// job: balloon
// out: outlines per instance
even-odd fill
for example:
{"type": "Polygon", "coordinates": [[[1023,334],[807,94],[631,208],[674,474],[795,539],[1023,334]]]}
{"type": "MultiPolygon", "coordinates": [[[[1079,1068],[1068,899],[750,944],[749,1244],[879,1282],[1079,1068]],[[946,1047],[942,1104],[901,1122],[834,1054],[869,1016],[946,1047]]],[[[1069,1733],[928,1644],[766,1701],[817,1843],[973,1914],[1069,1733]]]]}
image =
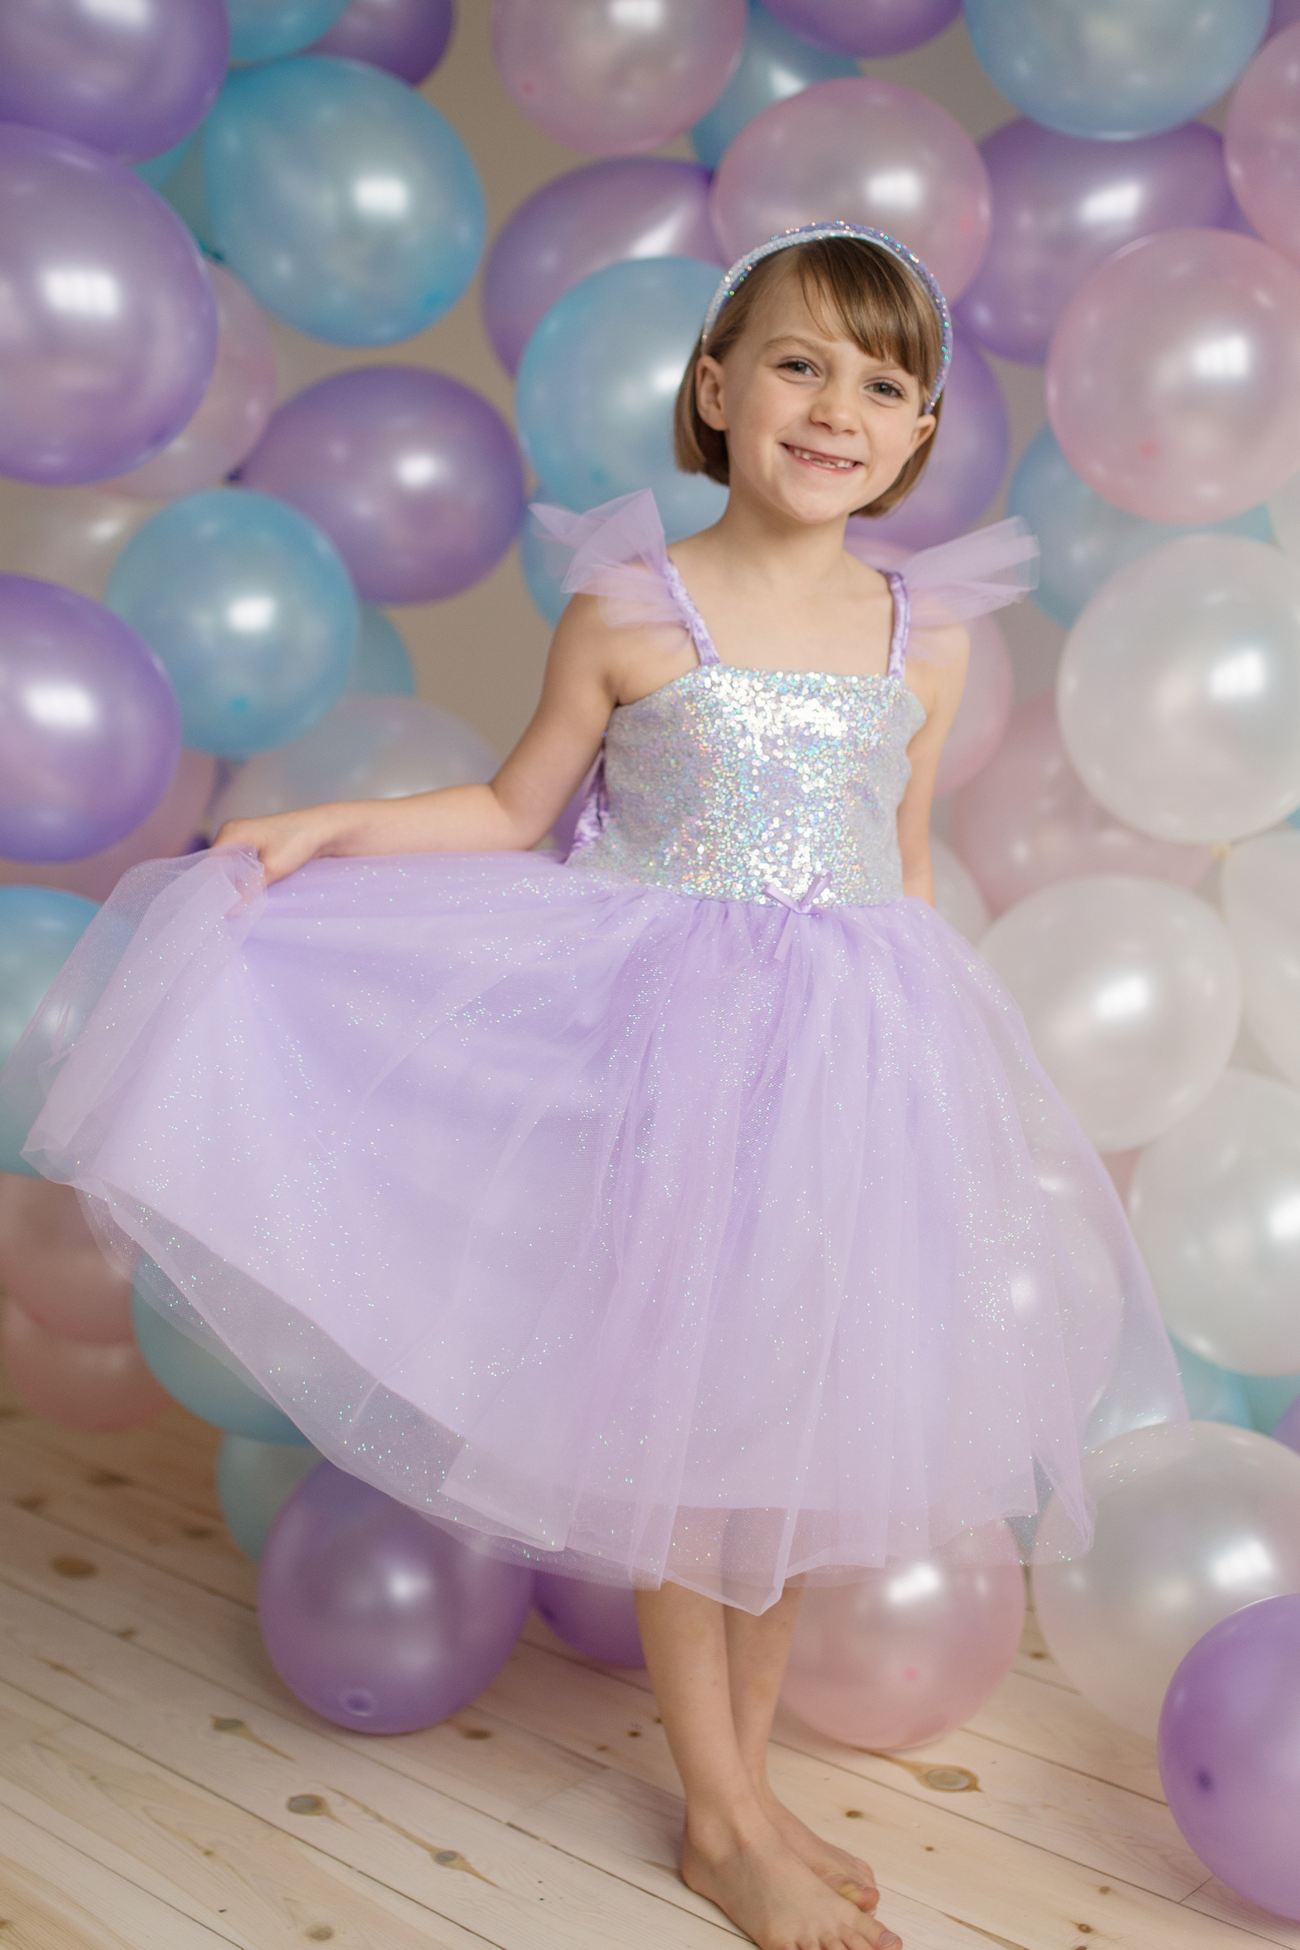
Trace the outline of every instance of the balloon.
{"type": "Polygon", "coordinates": [[[239,772],[217,802],[212,818],[214,829],[227,819],[257,816],[341,799],[391,798],[452,785],[485,782],[500,768],[495,754],[468,726],[433,704],[415,697],[349,696],[317,727],[300,739],[254,759],[239,772]]]}
{"type": "Polygon", "coordinates": [[[643,1667],[645,1662],[640,1639],[634,1593],[627,1589],[540,1572],[534,1574],[532,1605],[555,1634],[576,1650],[608,1664],[625,1667],[643,1667]]]}
{"type": "Polygon", "coordinates": [[[690,131],[692,145],[701,164],[713,171],[740,130],[763,109],[819,81],[858,75],[856,62],[823,49],[785,25],[776,16],[777,10],[749,0],[747,30],[740,62],[720,97],[690,131]]]}
{"type": "Polygon", "coordinates": [[[961,0],[769,0],[770,10],[783,24],[819,47],[832,49],[843,55],[875,58],[907,51],[931,39],[948,27],[961,11],[961,0]]]}
{"type": "Polygon", "coordinates": [[[150,505],[92,486],[44,487],[0,479],[0,571],[29,575],[68,587],[94,599],[102,599],[110,568],[128,539],[155,511],[150,505]]]}
{"type": "Polygon", "coordinates": [[[73,591],[28,577],[0,575],[0,849],[23,861],[72,861],[120,841],[157,807],[171,783],[180,755],[179,713],[173,688],[160,662],[140,636],[101,605],[73,591]]]}
{"type": "Polygon", "coordinates": [[[527,1570],[491,1557],[475,1532],[452,1534],[326,1462],[310,1472],[282,1509],[264,1548],[258,1584],[259,1619],[268,1653],[285,1683],[307,1706],[340,1725],[372,1733],[411,1732],[442,1720],[468,1704],[500,1670],[517,1640],[529,1607],[532,1580],[527,1570]]]}
{"type": "Polygon", "coordinates": [[[409,654],[400,633],[381,609],[363,604],[360,613],[360,625],[356,655],[345,696],[374,695],[411,697],[416,693],[417,685],[409,654]]]}
{"type": "Polygon", "coordinates": [[[937,913],[970,942],[977,943],[987,930],[990,918],[987,906],[974,879],[951,848],[933,834],[929,842],[937,913]]]}
{"type": "Polygon", "coordinates": [[[911,552],[956,538],[976,522],[1000,487],[1008,455],[1010,438],[1006,404],[997,378],[976,347],[957,333],[933,454],[918,484],[895,510],[871,521],[871,529],[879,538],[901,544],[911,552]]]}
{"type": "Polygon", "coordinates": [[[1267,35],[1271,37],[1300,21],[1300,0],[1273,0],[1267,35]]]}
{"type": "Polygon", "coordinates": [[[23,885],[56,888],[99,903],[107,899],[123,873],[143,861],[174,857],[188,850],[200,831],[216,780],[216,762],[210,755],[182,749],[179,763],[167,792],[152,813],[123,839],[99,853],[60,865],[20,862],[0,857],[0,885],[23,885]]]}
{"type": "Polygon", "coordinates": [[[343,693],[351,673],[358,628],[357,604],[347,572],[325,535],[296,510],[261,494],[218,489],[178,500],[155,516],[129,543],[110,574],[108,605],[133,625],[160,656],[177,691],[185,742],[201,750],[240,757],[284,743],[319,721],[343,693]]]}
{"type": "Polygon", "coordinates": [[[1140,7],[1121,0],[966,0],[965,17],[976,57],[996,87],[1027,117],[1052,129],[1076,136],[1113,140],[1146,136],[1177,126],[1214,102],[1235,80],[1264,36],[1270,0],[1145,0],[1140,7]]]}
{"type": "Polygon", "coordinates": [[[1225,535],[1196,535],[1163,546],[1117,572],[1084,609],[1066,644],[1056,685],[1061,731],[1070,758],[1094,796],[1121,820],[1163,839],[1192,843],[1238,839],[1274,824],[1300,805],[1300,563],[1256,541],[1225,535]]]}
{"type": "Polygon", "coordinates": [[[991,219],[988,173],[971,138],[945,109],[913,89],[872,76],[821,82],[763,110],[736,137],[717,168],[712,195],[714,225],[726,257],[732,260],[789,227],[837,218],[888,231],[922,257],[950,299],[970,283],[987,245],[991,219]]]}
{"type": "Polygon", "coordinates": [[[36,129],[0,126],[0,260],[4,265],[3,358],[0,362],[0,473],[47,485],[91,482],[135,467],[165,446],[193,415],[211,378],[216,352],[216,306],[199,252],[175,214],[128,168],[88,148],[36,129]]]}
{"type": "Polygon", "coordinates": [[[641,487],[652,487],[670,541],[714,523],[726,502],[726,490],[703,477],[678,473],[672,453],[672,418],[677,389],[717,281],[716,268],[691,259],[674,257],[612,264],[588,277],[559,298],[532,335],[519,368],[515,403],[520,441],[533,469],[561,505],[581,511],[641,487]]]}
{"type": "Polygon", "coordinates": [[[1273,1433],[1279,1418],[1288,1411],[1300,1395],[1300,1373],[1282,1376],[1258,1376],[1243,1374],[1238,1377],[1249,1406],[1254,1428],[1261,1433],[1273,1433]]]}
{"type": "Polygon", "coordinates": [[[1243,74],[1230,103],[1224,137],[1228,173],[1237,201],[1261,237],[1292,260],[1300,260],[1300,23],[1268,40],[1243,74]]]}
{"type": "Polygon", "coordinates": [[[236,1544],[256,1563],[260,1558],[270,1531],[286,1500],[321,1459],[317,1450],[303,1443],[294,1446],[258,1440],[246,1435],[228,1433],[223,1436],[217,1455],[216,1488],[223,1516],[236,1544]]]}
{"type": "Polygon", "coordinates": [[[129,5],[105,5],[103,0],[43,0],[43,4],[0,8],[0,120],[33,125],[61,134],[123,159],[149,158],[178,144],[206,116],[224,77],[229,51],[229,30],[223,0],[131,0],[129,5]]]}
{"type": "Polygon", "coordinates": [[[1293,1400],[1279,1419],[1272,1432],[1273,1438],[1300,1454],[1300,1400],[1293,1400]]]}
{"type": "Polygon", "coordinates": [[[356,60],[381,69],[414,87],[426,79],[445,55],[455,24],[455,0],[352,0],[328,31],[306,51],[356,60]]]}
{"type": "Polygon", "coordinates": [[[231,58],[241,62],[264,62],[295,53],[315,40],[337,21],[347,4],[347,0],[224,0],[231,20],[231,58]]]}
{"type": "Polygon", "coordinates": [[[276,403],[277,376],[274,343],[268,322],[244,287],[219,265],[212,264],[208,271],[217,305],[218,335],[216,363],[208,389],[193,418],[162,451],[138,468],[105,484],[110,492],[151,500],[163,500],[205,488],[231,472],[257,442],[276,403]]]}
{"type": "Polygon", "coordinates": [[[513,376],[529,337],[552,304],[582,279],[612,263],[644,257],[680,256],[717,264],[721,260],[708,211],[708,172],[695,164],[668,158],[624,158],[591,164],[553,179],[516,208],[499,232],[484,267],[483,318],[499,360],[513,376]]]}
{"type": "Polygon", "coordinates": [[[295,1445],[306,1439],[249,1372],[228,1353],[222,1360],[176,1326],[136,1289],[131,1308],[134,1333],[141,1355],[160,1386],[194,1415],[226,1431],[263,1442],[295,1445]]]}
{"type": "Polygon", "coordinates": [[[1159,521],[1202,524],[1242,512],[1276,492],[1294,472],[1300,444],[1300,336],[1292,326],[1300,307],[1300,271],[1258,240],[1225,231],[1181,229],[1138,240],[1107,260],[1084,280],[1060,318],[1047,359],[1048,416],[1067,460],[1093,489],[1129,512],[1159,521]]]}
{"type": "Polygon", "coordinates": [[[1090,795],[1071,766],[1060,736],[1054,697],[1049,693],[1028,699],[1011,713],[1007,730],[985,768],[956,791],[952,806],[950,840],[996,914],[1047,886],[1086,875],[1109,874],[1151,876],[1191,890],[1202,880],[1211,863],[1209,848],[1176,845],[1148,837],[1118,823],[1090,795]]]}
{"type": "Polygon", "coordinates": [[[1291,1084],[1300,1085],[1300,831],[1287,827],[1252,840],[1234,849],[1225,863],[1221,883],[1223,908],[1242,968],[1246,1021],[1254,1037],[1276,1068],[1291,1084]]]}
{"type": "Polygon", "coordinates": [[[963,1725],[1005,1679],[1018,1648],[1025,1612],[1024,1579],[1018,1563],[965,1568],[923,1558],[865,1574],[859,1583],[807,1589],[804,1595],[781,1694],[783,1705],[815,1730],[847,1745],[878,1751],[913,1747],[941,1737],[963,1725]]]}
{"type": "Polygon", "coordinates": [[[364,600],[377,603],[409,603],[445,599],[482,578],[514,540],[523,514],[524,488],[518,453],[507,425],[482,396],[448,376],[411,366],[363,366],[332,375],[280,406],[241,472],[245,485],[299,507],[332,539],[364,600]]]}
{"type": "Polygon", "coordinates": [[[941,754],[934,788],[936,795],[946,795],[968,782],[989,762],[1005,734],[1012,710],[1013,678],[1010,656],[1003,633],[990,615],[975,618],[969,627],[971,650],[966,682],[957,714],[941,754]]]}
{"type": "Polygon", "coordinates": [[[176,171],[194,146],[198,133],[197,129],[162,154],[132,163],[133,172],[153,188],[160,189],[176,171]]]}
{"type": "MultiPolygon", "coordinates": [[[[1225,1069],[1237,1032],[1240,1010],[1239,976],[1228,933],[1212,907],[1183,890],[1153,879],[1101,874],[1049,886],[1021,901],[996,921],[981,942],[981,953],[1008,986],[1022,1010],[1039,1059],[1094,1143],[1105,1152],[1149,1142],[1194,1109],[1225,1069]]],[[[1214,1359],[1212,1352],[1179,1329],[1186,1344],[1214,1359]]]]}
{"type": "Polygon", "coordinates": [[[494,0],[491,24],[496,63],[508,93],[522,113],[555,141],[596,156],[625,155],[654,148],[688,129],[719,98],[739,60],[746,28],[746,0],[656,0],[655,6],[628,8],[624,0],[494,0]]]}
{"type": "MultiPolygon", "coordinates": [[[[93,902],[48,887],[0,887],[0,1068],[5,1064],[28,1024],[36,1017],[49,987],[97,909],[93,902]]],[[[10,1085],[0,1106],[0,1170],[34,1178],[36,1174],[20,1155],[40,1101],[23,1102],[15,1085],[10,1085]]],[[[53,1034],[53,1021],[45,1022],[44,1033],[53,1034]]]]}
{"type": "Polygon", "coordinates": [[[980,146],[992,187],[993,221],[988,252],[957,308],[962,325],[985,347],[1003,357],[1042,364],[1064,307],[1088,275],[1115,251],[1136,239],[1164,229],[1225,224],[1233,213],[1220,136],[1199,121],[1120,145],[1062,135],[1023,119],[999,126],[980,146]]]}
{"type": "Polygon", "coordinates": [[[1171,1334],[1205,1359],[1249,1375],[1287,1375],[1300,1369],[1300,1313],[1294,1301],[1300,1282],[1300,1093],[1271,1079],[1230,1068],[1194,1111],[1142,1153],[1128,1197],[1132,1222],[1171,1334]]]}
{"type": "MultiPolygon", "coordinates": [[[[521,566],[528,592],[544,619],[554,627],[570,599],[561,586],[566,569],[553,556],[545,538],[536,528],[532,516],[526,512],[521,528],[519,540],[521,566]]],[[[541,503],[553,502],[558,498],[540,484],[530,499],[541,503]]]]}
{"type": "Polygon", "coordinates": [[[0,1172],[0,1285],[28,1318],[49,1335],[86,1344],[118,1344],[131,1340],[130,1281],[106,1259],[87,1223],[71,1186],[0,1172]]]}
{"type": "Polygon", "coordinates": [[[169,173],[160,187],[159,193],[186,225],[210,261],[219,256],[204,184],[202,127],[196,134],[175,169],[169,173]]]}
{"type": "Polygon", "coordinates": [[[139,1425],[170,1406],[169,1398],[154,1380],[132,1341],[108,1344],[75,1342],[49,1333],[10,1299],[0,1329],[0,1354],[14,1389],[29,1408],[64,1427],[90,1433],[118,1433],[139,1425]]]}
{"type": "Polygon", "coordinates": [[[1253,1426],[1249,1402],[1239,1376],[1210,1362],[1178,1343],[1173,1342],[1179,1376],[1183,1388],[1189,1414],[1195,1421],[1218,1422],[1248,1429],[1253,1426]]]}
{"type": "Polygon", "coordinates": [[[1300,1872],[1293,1843],[1300,1824],[1300,1783],[1294,1758],[1300,1749],[1300,1596],[1272,1597],[1220,1621],[1190,1649],[1175,1672],[1159,1718],[1158,1754],[1161,1779],[1178,1829],[1206,1867],[1233,1891],[1278,1916],[1300,1921],[1300,1872]]]}
{"type": "Polygon", "coordinates": [[[1300,556],[1300,474],[1295,474],[1268,500],[1267,509],[1277,543],[1290,554],[1300,556]]]}
{"type": "Polygon", "coordinates": [[[443,316],[462,295],[474,274],[483,245],[485,218],[482,190],[469,153],[449,123],[421,96],[377,67],[313,55],[233,74],[205,125],[202,146],[203,174],[211,225],[221,255],[267,309],[308,335],[342,345],[378,345],[409,337],[443,316]]]}

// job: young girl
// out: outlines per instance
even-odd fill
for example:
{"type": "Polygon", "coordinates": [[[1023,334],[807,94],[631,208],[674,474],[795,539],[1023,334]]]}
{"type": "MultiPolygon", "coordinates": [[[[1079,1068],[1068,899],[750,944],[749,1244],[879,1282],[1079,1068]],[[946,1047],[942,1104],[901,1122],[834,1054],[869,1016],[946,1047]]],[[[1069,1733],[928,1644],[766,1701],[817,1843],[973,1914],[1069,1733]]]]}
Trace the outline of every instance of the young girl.
{"type": "Polygon", "coordinates": [[[443,1523],[470,1527],[503,1555],[636,1588],[644,1651],[687,1799],[682,1874],[765,1950],[860,1950],[899,1942],[876,1918],[872,1870],[805,1829],[767,1785],[766,1745],[802,1585],[938,1551],[972,1562],[1014,1559],[1053,1491],[1053,1550],[1088,1547],[1080,1447],[1180,1409],[1167,1341],[1109,1178],[1036,1062],[1014,1005],[973,951],[934,913],[926,834],[936,763],[962,689],[966,617],[1014,598],[1032,542],[1008,522],[879,573],[844,546],[849,516],[884,513],[916,482],[931,446],[952,339],[943,295],[919,260],[889,237],[836,222],[773,238],[722,280],[678,401],[679,464],[730,484],[719,523],[668,551],[648,492],[581,516],[538,510],[574,553],[539,712],[493,782],[390,801],[336,804],[225,826],[211,855],[136,869],[84,937],[11,1071],[11,1088],[47,1092],[28,1153],[44,1172],[77,1184],[106,1235],[135,1255],[156,1305],[237,1356],[332,1460],[443,1523]],[[531,852],[591,771],[572,858],[531,852]]]}

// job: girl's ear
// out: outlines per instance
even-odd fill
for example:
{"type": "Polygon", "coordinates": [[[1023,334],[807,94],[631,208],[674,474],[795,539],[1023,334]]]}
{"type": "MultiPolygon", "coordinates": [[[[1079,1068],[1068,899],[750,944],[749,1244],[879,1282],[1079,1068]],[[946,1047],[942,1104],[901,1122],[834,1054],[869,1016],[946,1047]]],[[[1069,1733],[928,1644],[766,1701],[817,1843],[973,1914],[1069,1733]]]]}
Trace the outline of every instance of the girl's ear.
{"type": "Polygon", "coordinates": [[[719,361],[705,354],[696,363],[696,404],[701,418],[708,427],[719,432],[727,432],[727,421],[723,405],[723,369],[719,361]]]}
{"type": "Polygon", "coordinates": [[[933,433],[937,424],[937,418],[932,414],[926,414],[919,417],[913,429],[911,446],[909,450],[909,455],[915,453],[919,448],[933,433]]]}

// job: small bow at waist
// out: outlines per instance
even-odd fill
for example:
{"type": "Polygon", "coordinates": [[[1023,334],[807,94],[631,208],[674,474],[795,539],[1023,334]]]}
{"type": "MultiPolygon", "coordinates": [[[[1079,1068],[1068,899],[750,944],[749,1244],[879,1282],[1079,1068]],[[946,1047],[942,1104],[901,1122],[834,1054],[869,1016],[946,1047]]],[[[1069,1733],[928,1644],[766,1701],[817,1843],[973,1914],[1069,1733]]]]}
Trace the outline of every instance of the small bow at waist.
{"type": "Polygon", "coordinates": [[[817,906],[820,896],[831,887],[831,876],[823,871],[813,876],[802,898],[797,898],[774,881],[766,881],[763,886],[764,894],[787,909],[774,952],[774,959],[783,960],[788,953],[790,928],[793,916],[811,914],[821,911],[817,906]]]}

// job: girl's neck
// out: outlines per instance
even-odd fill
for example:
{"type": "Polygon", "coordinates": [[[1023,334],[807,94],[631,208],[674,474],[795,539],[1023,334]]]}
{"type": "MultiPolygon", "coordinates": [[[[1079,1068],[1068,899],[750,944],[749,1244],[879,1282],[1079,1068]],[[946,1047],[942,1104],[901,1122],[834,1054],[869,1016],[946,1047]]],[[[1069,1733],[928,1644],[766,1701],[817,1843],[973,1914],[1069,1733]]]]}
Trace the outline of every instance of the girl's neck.
{"type": "Polygon", "coordinates": [[[725,575],[733,574],[751,589],[766,585],[776,592],[815,590],[825,586],[826,579],[843,566],[846,516],[812,526],[794,520],[737,485],[733,486],[726,508],[717,523],[701,537],[714,566],[725,575]]]}

